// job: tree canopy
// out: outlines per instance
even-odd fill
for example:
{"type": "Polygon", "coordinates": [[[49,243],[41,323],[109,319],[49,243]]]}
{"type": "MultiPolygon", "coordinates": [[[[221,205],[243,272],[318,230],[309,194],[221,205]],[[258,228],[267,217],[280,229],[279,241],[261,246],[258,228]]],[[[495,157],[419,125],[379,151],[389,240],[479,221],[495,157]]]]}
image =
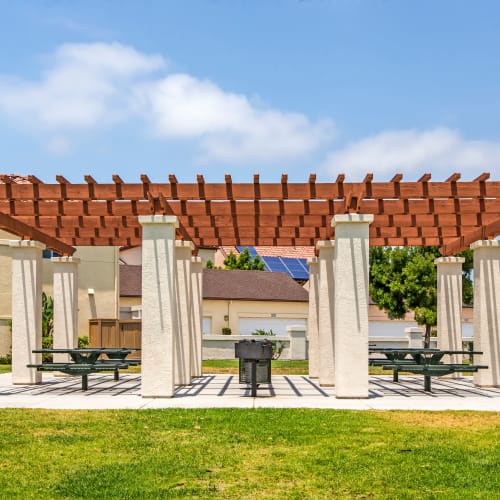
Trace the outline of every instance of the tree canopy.
{"type": "MultiPolygon", "coordinates": [[[[232,252],[228,255],[224,261],[224,269],[254,270],[262,271],[266,270],[264,264],[258,255],[252,258],[247,248],[246,248],[237,256],[232,252]]],[[[214,268],[213,264],[209,259],[206,266],[208,268],[214,268]]]]}
{"type": "MultiPolygon", "coordinates": [[[[441,256],[437,247],[371,247],[370,252],[370,279],[369,290],[372,300],[381,308],[385,310],[390,318],[397,319],[403,318],[408,311],[413,311],[416,323],[425,327],[425,346],[429,347],[431,330],[437,324],[437,271],[434,259],[441,256]]],[[[463,266],[463,301],[466,305],[472,302],[472,284],[471,275],[473,263],[471,251],[466,251],[461,254],[466,260],[463,266]]]]}
{"type": "Polygon", "coordinates": [[[245,248],[237,257],[232,251],[224,261],[224,265],[225,269],[255,270],[264,271],[264,264],[258,256],[252,258],[247,248],[245,248]]]}

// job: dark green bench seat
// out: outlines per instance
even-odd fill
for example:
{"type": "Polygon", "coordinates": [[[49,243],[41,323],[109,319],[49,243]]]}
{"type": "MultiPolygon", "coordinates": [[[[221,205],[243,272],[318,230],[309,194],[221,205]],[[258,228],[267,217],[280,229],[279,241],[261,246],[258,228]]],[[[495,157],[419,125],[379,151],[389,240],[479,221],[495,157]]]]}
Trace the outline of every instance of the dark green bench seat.
{"type": "Polygon", "coordinates": [[[110,371],[114,371],[114,380],[119,381],[119,369],[127,369],[131,363],[125,362],[119,362],[112,360],[99,360],[92,364],[86,363],[74,363],[70,362],[66,363],[53,363],[31,364],[26,366],[30,368],[35,368],[39,371],[55,371],[64,373],[70,375],[80,375],[82,378],[82,390],[84,391],[88,389],[88,374],[97,372],[110,371]]]}
{"type": "Polygon", "coordinates": [[[421,364],[402,362],[391,362],[386,360],[385,364],[381,365],[384,370],[393,370],[393,381],[398,383],[399,379],[398,376],[400,371],[424,375],[424,391],[431,392],[431,376],[442,376],[454,373],[465,372],[472,373],[476,372],[480,369],[487,369],[489,366],[479,365],[455,364],[421,364]]]}

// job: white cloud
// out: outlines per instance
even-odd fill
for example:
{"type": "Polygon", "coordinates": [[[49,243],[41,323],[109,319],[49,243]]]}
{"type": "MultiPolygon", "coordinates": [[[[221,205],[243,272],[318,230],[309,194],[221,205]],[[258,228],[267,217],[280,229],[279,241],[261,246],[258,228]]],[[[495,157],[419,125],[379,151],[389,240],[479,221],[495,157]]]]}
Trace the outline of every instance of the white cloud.
{"type": "Polygon", "coordinates": [[[35,82],[3,77],[0,81],[0,111],[32,129],[53,130],[61,130],[67,127],[91,127],[116,121],[130,109],[131,87],[138,78],[163,67],[165,63],[162,57],[145,55],[132,48],[116,43],[109,44],[94,43],[92,44],[66,44],[59,47],[51,58],[52,65],[43,75],[40,81],[35,82]]]}
{"type": "Polygon", "coordinates": [[[65,137],[59,136],[53,136],[46,144],[46,149],[51,152],[57,155],[63,155],[67,153],[71,150],[71,145],[69,141],[65,137]]]}
{"type": "Polygon", "coordinates": [[[204,158],[229,161],[234,163],[252,160],[272,160],[278,158],[290,158],[303,155],[316,149],[333,135],[333,123],[329,120],[324,120],[313,123],[303,114],[282,111],[255,105],[244,95],[226,92],[211,81],[198,79],[186,74],[173,74],[141,90],[141,97],[149,103],[149,109],[158,135],[168,138],[190,138],[199,139],[204,158]]]}
{"type": "Polygon", "coordinates": [[[406,174],[407,179],[418,178],[425,172],[431,172],[436,180],[447,177],[454,172],[461,172],[463,179],[472,179],[486,170],[496,178],[500,172],[500,143],[496,142],[465,140],[457,131],[446,128],[437,128],[426,131],[408,130],[398,131],[388,131],[348,144],[345,148],[330,152],[323,168],[335,177],[339,172],[345,173],[353,180],[359,180],[372,171],[381,181],[399,172],[406,174]]]}
{"type": "Polygon", "coordinates": [[[284,111],[255,104],[244,95],[224,91],[213,82],[199,79],[187,74],[156,75],[155,72],[167,66],[162,56],[144,54],[131,47],[119,44],[94,43],[90,44],[67,44],[60,46],[50,58],[50,66],[38,81],[29,81],[0,75],[0,115],[5,115],[16,124],[42,136],[49,150],[60,153],[69,149],[71,145],[68,138],[81,131],[141,117],[152,127],[158,139],[187,140],[193,141],[193,149],[204,159],[242,163],[258,160],[269,161],[299,157],[316,150],[333,135],[333,123],[329,120],[312,121],[303,114],[284,111]]]}

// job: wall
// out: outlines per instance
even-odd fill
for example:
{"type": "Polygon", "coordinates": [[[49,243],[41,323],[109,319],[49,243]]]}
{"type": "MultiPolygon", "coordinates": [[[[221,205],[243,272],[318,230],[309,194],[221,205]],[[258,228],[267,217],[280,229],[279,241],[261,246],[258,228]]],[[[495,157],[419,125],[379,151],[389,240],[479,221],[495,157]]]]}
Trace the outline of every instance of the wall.
{"type": "MultiPolygon", "coordinates": [[[[78,330],[79,336],[89,334],[89,319],[98,318],[119,318],[119,288],[118,247],[78,247],[73,257],[80,258],[80,263],[78,269],[78,330]],[[93,294],[88,292],[93,289],[93,294]]],[[[52,266],[50,260],[44,260],[43,264],[44,270],[43,289],[47,294],[52,295],[52,266]]]]}
{"type": "Polygon", "coordinates": [[[130,265],[142,265],[142,247],[131,247],[133,248],[122,249],[119,253],[120,260],[125,264],[130,265]]]}
{"type": "MultiPolygon", "coordinates": [[[[88,335],[90,318],[118,318],[119,301],[118,247],[78,247],[74,255],[81,260],[78,270],[78,301],[79,305],[78,324],[79,335],[88,335]],[[94,295],[89,295],[89,289],[94,289],[94,295]]],[[[7,322],[11,317],[11,249],[7,246],[0,246],[0,356],[4,356],[9,353],[11,344],[11,332],[7,322]]],[[[43,259],[43,289],[45,293],[51,296],[53,287],[52,264],[50,259],[43,259]]],[[[4,231],[0,231],[0,239],[20,239],[4,231]]]]}
{"type": "Polygon", "coordinates": [[[203,268],[204,267],[206,267],[206,264],[209,259],[213,264],[215,263],[215,259],[216,251],[213,249],[199,249],[198,251],[198,255],[196,255],[202,259],[203,268]]]}
{"type": "Polygon", "coordinates": [[[307,319],[308,311],[308,302],[282,302],[260,301],[220,300],[203,300],[203,318],[211,317],[212,330],[211,334],[220,334],[223,327],[227,326],[227,322],[223,318],[229,315],[229,326],[234,334],[238,334],[238,320],[243,317],[248,318],[252,317],[256,319],[258,324],[258,318],[272,318],[307,319]]]}
{"type": "MultiPolygon", "coordinates": [[[[233,335],[229,336],[225,335],[213,335],[209,336],[204,336],[202,343],[202,356],[204,360],[235,359],[235,345],[239,340],[248,339],[248,336],[241,336],[233,335]]],[[[285,343],[284,348],[282,353],[279,359],[290,359],[290,338],[279,339],[279,340],[285,343]]],[[[257,340],[261,340],[264,338],[257,338],[257,340]]]]}

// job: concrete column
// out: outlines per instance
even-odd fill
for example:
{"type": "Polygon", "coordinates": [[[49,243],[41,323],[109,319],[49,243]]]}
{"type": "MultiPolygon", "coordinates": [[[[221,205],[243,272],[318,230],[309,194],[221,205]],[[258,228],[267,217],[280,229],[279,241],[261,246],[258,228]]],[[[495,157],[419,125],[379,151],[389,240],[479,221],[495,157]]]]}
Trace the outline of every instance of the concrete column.
{"type": "Polygon", "coordinates": [[[424,329],[417,327],[409,327],[404,329],[405,334],[408,340],[408,348],[413,348],[422,349],[424,345],[424,329]]]}
{"type": "Polygon", "coordinates": [[[319,254],[318,260],[319,272],[318,317],[318,340],[319,362],[319,383],[323,386],[331,386],[335,385],[335,368],[334,341],[334,276],[334,248],[335,242],[326,240],[317,242],[317,247],[319,254]]]}
{"type": "MultiPolygon", "coordinates": [[[[78,346],[78,266],[80,259],[72,257],[52,257],[53,279],[54,321],[53,344],[53,348],[73,348],[78,346]]],[[[54,362],[66,362],[70,359],[68,354],[56,354],[54,356],[54,362]]]]}
{"type": "Polygon", "coordinates": [[[37,241],[17,240],[10,240],[9,245],[12,249],[12,384],[33,384],[40,383],[43,375],[34,368],[27,368],[26,364],[38,364],[42,361],[41,354],[33,354],[32,349],[41,349],[42,325],[42,251],[46,246],[37,241]]]}
{"type": "Polygon", "coordinates": [[[191,382],[191,364],[193,347],[192,344],[192,337],[191,292],[191,259],[194,246],[190,241],[176,241],[175,250],[175,274],[174,283],[177,325],[176,334],[174,335],[175,369],[175,385],[189,385],[191,382]]]}
{"type": "Polygon", "coordinates": [[[192,371],[191,373],[193,377],[198,377],[202,376],[202,298],[202,283],[203,265],[201,257],[193,257],[191,261],[191,280],[192,298],[191,302],[192,320],[192,336],[193,340],[192,363],[192,371]]]}
{"type": "Polygon", "coordinates": [[[309,296],[308,319],[307,327],[308,341],[309,376],[315,378],[319,378],[319,338],[318,327],[319,285],[319,266],[318,259],[315,257],[308,260],[309,270],[309,296]]]}
{"type": "MultiPolygon", "coordinates": [[[[465,258],[453,257],[441,257],[434,260],[437,267],[437,318],[438,348],[442,350],[462,350],[462,265],[465,261],[465,258]]],[[[448,355],[444,357],[443,362],[461,364],[463,356],[459,355],[448,355]]],[[[461,374],[457,373],[451,378],[459,378],[461,374]]]]}
{"type": "Polygon", "coordinates": [[[142,226],[142,342],[141,392],[142,397],[172,397],[174,393],[174,348],[175,314],[174,279],[175,272],[174,263],[175,229],[178,225],[177,217],[173,216],[152,215],[139,217],[139,222],[142,226]]]}
{"type": "Polygon", "coordinates": [[[302,360],[306,359],[306,334],[305,327],[301,325],[291,325],[287,327],[287,331],[290,338],[290,354],[289,356],[291,360],[302,360]]]}
{"type": "Polygon", "coordinates": [[[488,387],[500,387],[500,241],[496,240],[475,241],[471,246],[474,252],[474,332],[473,336],[474,350],[484,352],[479,356],[474,356],[474,364],[487,365],[489,369],[479,370],[474,376],[474,383],[479,386],[488,387]]]}
{"type": "Polygon", "coordinates": [[[336,398],[368,398],[368,295],[369,273],[369,226],[373,219],[373,215],[346,214],[333,216],[332,225],[335,229],[335,280],[336,284],[334,297],[335,317],[335,374],[336,398]]]}

